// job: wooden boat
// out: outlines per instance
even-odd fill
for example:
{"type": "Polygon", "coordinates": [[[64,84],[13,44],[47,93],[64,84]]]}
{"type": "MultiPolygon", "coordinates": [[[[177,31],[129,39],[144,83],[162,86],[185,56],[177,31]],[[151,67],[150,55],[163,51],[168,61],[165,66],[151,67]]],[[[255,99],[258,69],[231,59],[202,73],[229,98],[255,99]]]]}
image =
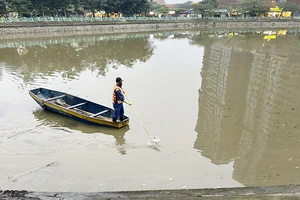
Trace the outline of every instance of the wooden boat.
{"type": "Polygon", "coordinates": [[[129,124],[129,118],[126,116],[124,116],[124,120],[115,122],[112,121],[113,109],[104,106],[66,93],[61,92],[43,88],[38,88],[29,91],[30,96],[44,109],[73,118],[80,121],[92,124],[108,126],[118,128],[120,128],[129,124]]]}

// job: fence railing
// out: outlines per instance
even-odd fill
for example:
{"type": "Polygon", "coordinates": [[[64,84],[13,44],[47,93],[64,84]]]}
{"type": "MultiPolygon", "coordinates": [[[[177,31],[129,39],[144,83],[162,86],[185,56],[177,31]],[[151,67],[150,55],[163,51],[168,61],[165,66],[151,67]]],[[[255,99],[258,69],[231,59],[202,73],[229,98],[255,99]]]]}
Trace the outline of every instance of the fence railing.
{"type": "Polygon", "coordinates": [[[102,17],[104,18],[96,17],[37,17],[33,18],[0,18],[0,21],[5,22],[28,22],[33,21],[31,22],[38,21],[141,21],[160,20],[188,20],[199,19],[199,17],[126,17],[116,18],[102,17]]]}
{"type": "Polygon", "coordinates": [[[247,21],[260,20],[271,20],[269,21],[277,20],[298,19],[300,19],[300,17],[286,18],[278,18],[256,17],[245,17],[241,18],[241,17],[237,18],[233,17],[223,17],[219,18],[215,17],[203,17],[205,18],[197,17],[172,17],[166,16],[168,17],[127,17],[115,18],[103,17],[105,18],[91,17],[43,17],[21,18],[0,18],[0,22],[29,22],[50,21],[57,21],[55,22],[62,21],[161,21],[166,20],[170,21],[191,20],[199,19],[208,20],[213,20],[222,21],[226,20],[239,21],[243,20],[247,21]]]}

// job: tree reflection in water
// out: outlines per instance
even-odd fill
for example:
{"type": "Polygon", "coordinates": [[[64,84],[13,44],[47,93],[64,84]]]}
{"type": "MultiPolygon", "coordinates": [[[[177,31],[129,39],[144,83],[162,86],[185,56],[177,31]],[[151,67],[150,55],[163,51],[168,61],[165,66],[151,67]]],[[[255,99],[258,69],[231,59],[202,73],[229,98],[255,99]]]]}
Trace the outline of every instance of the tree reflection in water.
{"type": "Polygon", "coordinates": [[[47,76],[55,73],[59,73],[66,77],[73,79],[81,72],[87,69],[94,71],[97,70],[99,74],[105,76],[110,67],[115,68],[121,65],[132,67],[135,62],[145,62],[152,56],[154,48],[149,38],[149,35],[137,35],[122,37],[88,36],[84,37],[68,38],[48,40],[43,40],[38,42],[30,40],[28,41],[20,41],[14,45],[3,45],[0,49],[0,62],[4,62],[8,66],[12,68],[24,78],[24,81],[29,81],[33,79],[37,76],[47,76]],[[22,48],[26,48],[26,54],[18,54],[19,50],[22,43],[22,48]]]}

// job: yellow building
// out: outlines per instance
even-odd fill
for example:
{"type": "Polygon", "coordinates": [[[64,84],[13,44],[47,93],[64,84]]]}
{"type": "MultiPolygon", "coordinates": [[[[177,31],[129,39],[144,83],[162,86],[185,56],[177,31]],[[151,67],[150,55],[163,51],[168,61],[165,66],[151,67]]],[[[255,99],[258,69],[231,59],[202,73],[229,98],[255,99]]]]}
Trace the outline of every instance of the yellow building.
{"type": "Polygon", "coordinates": [[[291,17],[292,13],[293,12],[287,11],[283,11],[283,8],[280,8],[276,6],[277,7],[273,7],[269,9],[271,10],[268,12],[268,17],[272,17],[276,18],[279,17],[283,17],[287,18],[291,17]]]}

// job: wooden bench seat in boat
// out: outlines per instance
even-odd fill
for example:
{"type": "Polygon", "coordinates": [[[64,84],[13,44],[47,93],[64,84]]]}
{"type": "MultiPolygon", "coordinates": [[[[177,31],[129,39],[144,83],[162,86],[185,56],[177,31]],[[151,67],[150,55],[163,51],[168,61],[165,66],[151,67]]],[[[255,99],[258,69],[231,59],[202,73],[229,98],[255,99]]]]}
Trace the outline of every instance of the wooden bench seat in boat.
{"type": "Polygon", "coordinates": [[[71,109],[76,108],[83,105],[87,104],[87,102],[83,102],[81,103],[67,107],[67,109],[71,109]]]}
{"type": "Polygon", "coordinates": [[[67,95],[63,94],[65,95],[62,95],[51,98],[46,99],[47,101],[51,101],[65,97],[67,95]]]}
{"type": "Polygon", "coordinates": [[[109,111],[110,110],[105,110],[103,111],[102,111],[92,115],[91,117],[95,117],[100,115],[104,113],[109,111]]]}

